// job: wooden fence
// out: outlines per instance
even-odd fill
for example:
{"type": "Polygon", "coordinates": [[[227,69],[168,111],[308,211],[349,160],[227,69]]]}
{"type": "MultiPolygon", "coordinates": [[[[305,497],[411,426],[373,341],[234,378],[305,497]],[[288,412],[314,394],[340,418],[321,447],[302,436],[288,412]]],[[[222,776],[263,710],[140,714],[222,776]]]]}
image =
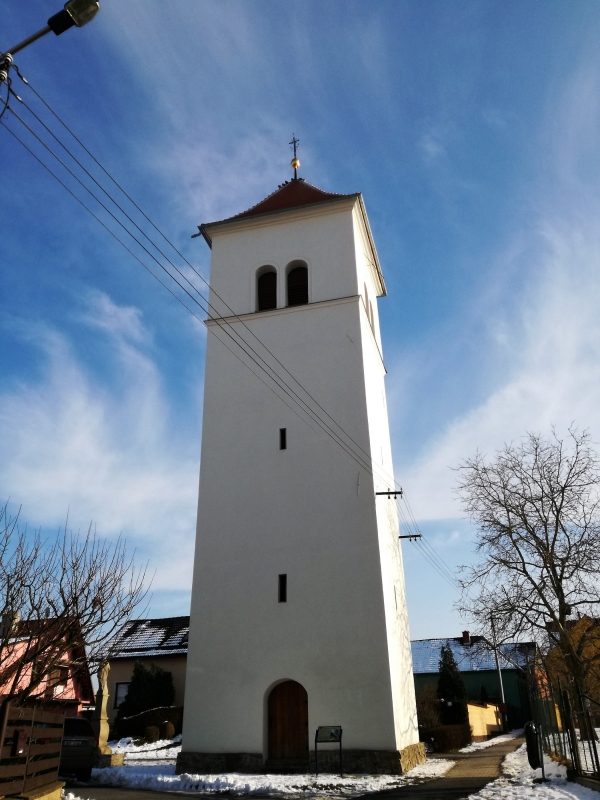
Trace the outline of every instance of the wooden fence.
{"type": "Polygon", "coordinates": [[[0,797],[20,794],[57,781],[64,727],[64,714],[56,711],[48,711],[38,707],[26,707],[13,705],[10,701],[5,701],[1,707],[0,726],[0,797]]]}

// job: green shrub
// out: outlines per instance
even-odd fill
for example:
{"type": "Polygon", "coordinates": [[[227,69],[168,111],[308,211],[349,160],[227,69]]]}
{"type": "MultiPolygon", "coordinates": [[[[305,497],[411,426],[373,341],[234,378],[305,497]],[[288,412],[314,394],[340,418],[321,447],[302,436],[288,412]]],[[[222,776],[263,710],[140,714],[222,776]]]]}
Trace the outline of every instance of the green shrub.
{"type": "Polygon", "coordinates": [[[459,749],[471,743],[471,730],[469,724],[457,724],[453,725],[444,725],[433,728],[425,728],[421,729],[420,734],[421,740],[430,744],[436,752],[448,752],[459,749]]]}
{"type": "Polygon", "coordinates": [[[417,696],[416,700],[418,724],[420,728],[433,728],[437,727],[441,724],[440,713],[440,702],[437,696],[435,686],[431,684],[427,684],[417,696]]]}
{"type": "Polygon", "coordinates": [[[126,698],[119,708],[118,717],[130,717],[150,709],[165,706],[170,706],[173,702],[175,696],[172,673],[152,664],[148,668],[138,661],[134,666],[126,698]]]}
{"type": "Polygon", "coordinates": [[[155,726],[148,726],[145,730],[145,738],[146,742],[151,743],[158,741],[160,735],[159,728],[155,726]]]}
{"type": "Polygon", "coordinates": [[[442,725],[455,725],[468,724],[467,692],[464,682],[457,665],[449,643],[441,646],[439,665],[439,676],[437,690],[437,695],[440,701],[440,712],[442,725]]]}

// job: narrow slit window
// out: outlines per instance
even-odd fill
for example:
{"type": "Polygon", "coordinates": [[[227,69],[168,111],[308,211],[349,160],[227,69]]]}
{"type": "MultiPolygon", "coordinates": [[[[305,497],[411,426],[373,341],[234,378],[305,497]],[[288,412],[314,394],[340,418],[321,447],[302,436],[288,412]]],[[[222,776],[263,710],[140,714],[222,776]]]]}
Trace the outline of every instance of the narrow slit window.
{"type": "Polygon", "coordinates": [[[280,574],[278,577],[278,602],[282,603],[287,602],[287,574],[280,574]]]}
{"type": "Polygon", "coordinates": [[[279,431],[279,450],[283,450],[287,449],[287,429],[282,427],[279,431]]]}

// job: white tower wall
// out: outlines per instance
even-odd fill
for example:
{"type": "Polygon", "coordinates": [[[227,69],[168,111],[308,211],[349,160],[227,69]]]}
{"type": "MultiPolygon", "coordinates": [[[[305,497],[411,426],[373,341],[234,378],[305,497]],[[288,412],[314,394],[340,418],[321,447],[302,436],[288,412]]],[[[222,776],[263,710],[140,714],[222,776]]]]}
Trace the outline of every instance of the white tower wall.
{"type": "MultiPolygon", "coordinates": [[[[231,326],[223,329],[223,321],[210,321],[207,347],[199,502],[182,748],[178,770],[211,765],[210,754],[238,754],[237,768],[253,768],[268,755],[266,702],[271,688],[282,680],[297,680],[307,691],[310,736],[318,725],[342,725],[344,750],[397,753],[410,750],[420,760],[402,562],[394,502],[374,493],[394,486],[376,298],[383,286],[366,220],[357,196],[346,200],[211,226],[213,249],[211,268],[212,304],[231,326]],[[251,335],[255,335],[364,451],[358,459],[373,462],[373,475],[329,438],[235,346],[224,331],[237,331],[272,365],[274,360],[251,335]],[[285,267],[297,259],[307,263],[309,275],[309,304],[285,308],[285,267]],[[278,309],[256,312],[256,274],[266,264],[278,271],[278,309]],[[277,588],[280,573],[288,576],[288,602],[278,603],[277,588]],[[287,449],[279,450],[279,428],[287,428],[287,449]]],[[[293,382],[278,365],[277,372],[293,382]]]]}

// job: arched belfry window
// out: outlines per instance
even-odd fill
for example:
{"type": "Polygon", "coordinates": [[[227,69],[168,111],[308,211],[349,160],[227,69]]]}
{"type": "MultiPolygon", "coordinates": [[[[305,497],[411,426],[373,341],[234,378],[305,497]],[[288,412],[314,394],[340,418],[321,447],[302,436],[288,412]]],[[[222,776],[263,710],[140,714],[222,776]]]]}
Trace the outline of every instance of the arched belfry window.
{"type": "Polygon", "coordinates": [[[273,270],[264,271],[258,278],[257,285],[257,310],[260,311],[274,309],[277,307],[277,273],[273,270]]]}
{"type": "Polygon", "coordinates": [[[309,303],[308,292],[308,269],[304,262],[292,262],[288,269],[287,280],[287,306],[295,306],[309,303]]]}

